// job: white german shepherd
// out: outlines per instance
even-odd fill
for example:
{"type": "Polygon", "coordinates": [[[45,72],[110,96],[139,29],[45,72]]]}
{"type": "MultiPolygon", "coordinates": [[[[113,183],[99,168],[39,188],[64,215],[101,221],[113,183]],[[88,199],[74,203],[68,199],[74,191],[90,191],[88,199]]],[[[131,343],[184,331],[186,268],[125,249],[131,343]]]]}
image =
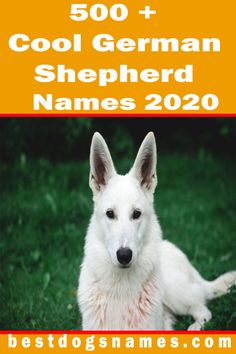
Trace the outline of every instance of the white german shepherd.
{"type": "Polygon", "coordinates": [[[90,186],[93,192],[94,210],[87,233],[82,267],[79,281],[78,298],[79,305],[82,316],[82,326],[84,330],[173,330],[174,315],[191,315],[195,320],[188,330],[200,330],[211,317],[211,313],[206,305],[207,300],[215,298],[227,293],[230,287],[236,283],[236,271],[226,273],[213,281],[204,280],[196,269],[192,266],[185,255],[172,243],[162,240],[162,232],[153,207],[153,195],[157,184],[156,169],[156,147],[154,134],[150,132],[145,138],[140,148],[134,164],[129,173],[123,176],[116,173],[110,153],[104,140],[99,133],[95,133],[92,140],[90,156],[90,186]]]}

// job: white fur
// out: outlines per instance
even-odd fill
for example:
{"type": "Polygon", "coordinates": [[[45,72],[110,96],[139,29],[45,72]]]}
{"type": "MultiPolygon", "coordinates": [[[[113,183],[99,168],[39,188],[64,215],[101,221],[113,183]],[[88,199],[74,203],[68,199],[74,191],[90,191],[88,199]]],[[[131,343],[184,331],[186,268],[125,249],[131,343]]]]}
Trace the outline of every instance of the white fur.
{"type": "Polygon", "coordinates": [[[197,330],[202,328],[205,322],[211,320],[211,313],[206,306],[206,300],[225,294],[236,281],[236,272],[229,272],[212,282],[204,280],[182,252],[170,242],[162,240],[162,233],[153,206],[153,194],[157,183],[156,170],[156,147],[153,133],[149,133],[143,141],[134,164],[129,173],[124,176],[118,175],[115,170],[107,145],[99,133],[95,133],[91,144],[90,161],[90,186],[93,192],[94,200],[94,210],[86,236],[84,258],[81,269],[78,292],[78,300],[82,318],[82,326],[84,330],[173,330],[174,315],[190,315],[194,318],[194,322],[188,329],[197,330]],[[127,268],[121,268],[116,256],[117,250],[121,247],[129,247],[133,253],[131,262],[127,268]],[[141,210],[141,217],[137,219],[132,219],[132,214],[135,209],[141,210]],[[106,214],[107,209],[112,209],[115,214],[115,219],[109,219],[106,214]]]}

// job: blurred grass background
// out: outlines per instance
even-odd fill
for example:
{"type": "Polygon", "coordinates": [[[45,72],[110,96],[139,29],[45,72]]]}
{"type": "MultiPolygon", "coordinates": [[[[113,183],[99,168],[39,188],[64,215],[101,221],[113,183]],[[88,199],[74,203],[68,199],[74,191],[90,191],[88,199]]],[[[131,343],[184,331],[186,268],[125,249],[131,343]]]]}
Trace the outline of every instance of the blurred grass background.
{"type": "MultiPolygon", "coordinates": [[[[165,237],[176,244],[187,254],[194,266],[208,279],[213,279],[222,273],[236,268],[236,121],[232,119],[118,119],[74,119],[39,119],[34,118],[12,119],[0,119],[0,329],[80,329],[80,318],[76,302],[76,292],[79,269],[82,258],[84,238],[92,209],[91,193],[88,186],[88,177],[89,169],[88,160],[90,141],[95,130],[101,132],[107,141],[119,172],[124,173],[130,168],[140,143],[147,132],[153,130],[157,137],[158,157],[158,187],[156,192],[155,205],[165,237]]],[[[213,319],[206,325],[206,329],[236,329],[236,288],[231,293],[210,303],[210,308],[213,312],[213,319]]],[[[180,318],[176,329],[185,329],[191,322],[191,318],[180,318]]]]}

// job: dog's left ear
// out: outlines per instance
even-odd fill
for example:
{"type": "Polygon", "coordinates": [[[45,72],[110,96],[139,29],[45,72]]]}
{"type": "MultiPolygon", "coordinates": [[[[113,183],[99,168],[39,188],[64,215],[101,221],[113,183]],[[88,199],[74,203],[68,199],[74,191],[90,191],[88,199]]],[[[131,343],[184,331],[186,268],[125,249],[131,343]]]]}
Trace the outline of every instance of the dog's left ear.
{"type": "Polygon", "coordinates": [[[116,173],[110,153],[106,143],[102,136],[97,132],[93,136],[90,151],[90,171],[89,184],[94,196],[98,195],[100,191],[104,189],[108,182],[110,178],[116,174],[116,173]]]}
{"type": "Polygon", "coordinates": [[[146,136],[141,145],[136,158],[133,166],[130,171],[130,174],[139,180],[141,186],[144,190],[146,192],[152,196],[155,190],[157,184],[156,167],[157,159],[156,146],[155,137],[153,132],[149,132],[146,136]]]}

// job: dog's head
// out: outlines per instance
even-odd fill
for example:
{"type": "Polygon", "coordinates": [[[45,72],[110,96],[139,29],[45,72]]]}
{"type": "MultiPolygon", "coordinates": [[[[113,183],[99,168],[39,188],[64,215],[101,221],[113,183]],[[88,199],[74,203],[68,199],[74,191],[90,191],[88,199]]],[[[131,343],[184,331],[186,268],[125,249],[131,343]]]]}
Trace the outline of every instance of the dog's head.
{"type": "Polygon", "coordinates": [[[156,168],[156,146],[154,134],[151,131],[145,138],[139,150],[133,166],[128,174],[124,175],[117,174],[108,148],[106,143],[102,136],[98,133],[94,134],[91,145],[90,158],[90,177],[89,184],[93,192],[93,198],[95,203],[94,214],[99,230],[97,230],[100,238],[107,248],[114,265],[125,268],[130,266],[135,263],[140,251],[145,243],[147,231],[150,225],[150,221],[153,216],[153,194],[157,185],[156,168]]]}

